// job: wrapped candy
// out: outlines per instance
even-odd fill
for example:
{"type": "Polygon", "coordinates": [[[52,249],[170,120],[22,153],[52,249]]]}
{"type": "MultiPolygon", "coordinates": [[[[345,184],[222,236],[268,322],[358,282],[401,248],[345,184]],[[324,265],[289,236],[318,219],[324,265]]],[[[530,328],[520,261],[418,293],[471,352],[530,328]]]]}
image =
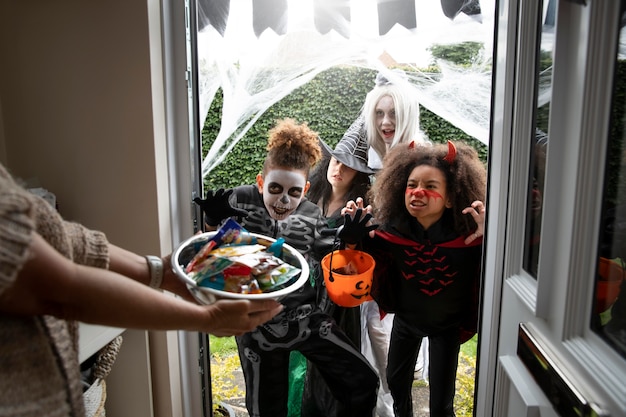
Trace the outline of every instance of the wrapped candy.
{"type": "Polygon", "coordinates": [[[192,272],[200,262],[206,259],[213,250],[224,244],[240,245],[256,243],[256,238],[250,234],[235,221],[229,218],[216,233],[197,253],[188,264],[185,269],[186,272],[192,272]]]}
{"type": "Polygon", "coordinates": [[[189,276],[200,286],[236,293],[253,294],[275,291],[289,284],[300,273],[301,269],[287,263],[282,258],[284,239],[280,238],[274,242],[259,243],[257,239],[249,234],[237,222],[228,220],[210,240],[201,247],[185,268],[189,276]]]}

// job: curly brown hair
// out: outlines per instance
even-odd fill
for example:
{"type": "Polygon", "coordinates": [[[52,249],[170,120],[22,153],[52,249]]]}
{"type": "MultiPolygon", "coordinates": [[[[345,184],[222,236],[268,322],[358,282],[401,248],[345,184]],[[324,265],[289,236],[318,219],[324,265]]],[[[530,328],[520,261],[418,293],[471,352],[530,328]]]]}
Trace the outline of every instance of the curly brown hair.
{"type": "Polygon", "coordinates": [[[399,144],[388,151],[383,161],[383,167],[377,174],[369,195],[377,223],[384,224],[401,215],[408,215],[405,205],[404,197],[408,179],[415,166],[426,165],[440,169],[444,174],[446,179],[448,196],[452,204],[452,214],[454,221],[454,230],[461,235],[466,235],[476,229],[477,225],[471,216],[462,214],[462,210],[476,200],[485,201],[486,187],[486,168],[473,147],[460,142],[456,142],[456,158],[450,163],[444,160],[448,152],[448,145],[439,144],[431,146],[426,145],[422,146],[418,145],[412,148],[407,144],[399,144]]]}
{"type": "Polygon", "coordinates": [[[310,129],[306,123],[299,124],[293,119],[288,118],[277,121],[275,127],[270,130],[267,148],[268,152],[263,167],[264,176],[268,170],[274,168],[282,168],[302,170],[307,173],[307,179],[310,168],[316,164],[320,159],[322,154],[319,144],[318,137],[318,133],[310,129]]]}

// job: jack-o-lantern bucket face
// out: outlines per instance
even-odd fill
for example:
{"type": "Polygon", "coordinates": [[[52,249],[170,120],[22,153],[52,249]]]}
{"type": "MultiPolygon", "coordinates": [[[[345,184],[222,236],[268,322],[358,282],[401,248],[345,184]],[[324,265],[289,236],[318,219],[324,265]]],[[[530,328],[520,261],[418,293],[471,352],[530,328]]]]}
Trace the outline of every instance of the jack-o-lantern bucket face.
{"type": "Polygon", "coordinates": [[[371,293],[373,274],[375,263],[374,259],[368,254],[362,251],[345,249],[347,250],[337,250],[327,255],[323,258],[321,263],[326,287],[330,298],[337,305],[345,307],[355,307],[368,300],[372,300],[371,293]]]}

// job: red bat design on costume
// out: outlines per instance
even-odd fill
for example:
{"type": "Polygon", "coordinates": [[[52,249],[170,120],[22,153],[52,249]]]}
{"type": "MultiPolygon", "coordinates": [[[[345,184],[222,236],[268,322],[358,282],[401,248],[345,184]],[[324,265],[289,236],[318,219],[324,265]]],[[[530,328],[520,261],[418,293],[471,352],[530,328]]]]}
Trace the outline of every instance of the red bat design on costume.
{"type": "Polygon", "coordinates": [[[413,274],[409,274],[402,272],[403,277],[407,280],[414,278],[416,276],[413,274]]]}
{"type": "Polygon", "coordinates": [[[436,247],[434,247],[432,251],[428,252],[424,251],[424,254],[429,256],[433,256],[436,252],[438,248],[436,247]]]}
{"type": "Polygon", "coordinates": [[[448,269],[449,265],[445,265],[447,266],[439,267],[435,267],[435,270],[443,272],[444,271],[448,269]]]}
{"type": "Polygon", "coordinates": [[[426,289],[421,289],[422,292],[430,296],[434,296],[435,295],[443,289],[440,288],[432,291],[430,291],[426,289]]]}
{"type": "Polygon", "coordinates": [[[441,285],[446,286],[454,282],[453,280],[447,281],[439,280],[439,282],[441,285]]]}
{"type": "Polygon", "coordinates": [[[425,275],[429,274],[432,270],[432,268],[428,268],[425,270],[417,270],[418,273],[424,275],[425,275]]]}
{"type": "Polygon", "coordinates": [[[425,263],[429,263],[433,260],[431,259],[426,259],[419,257],[418,256],[418,260],[421,262],[427,264],[425,263]]]}
{"type": "Polygon", "coordinates": [[[420,280],[419,282],[425,285],[430,285],[434,280],[434,278],[430,278],[432,279],[424,280],[420,280]]]}

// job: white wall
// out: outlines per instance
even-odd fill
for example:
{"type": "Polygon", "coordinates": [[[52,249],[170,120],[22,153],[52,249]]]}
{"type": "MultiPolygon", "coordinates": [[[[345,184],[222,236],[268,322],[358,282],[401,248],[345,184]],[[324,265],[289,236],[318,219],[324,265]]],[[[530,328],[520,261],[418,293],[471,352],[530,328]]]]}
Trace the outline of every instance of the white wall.
{"type": "Polygon", "coordinates": [[[147,12],[147,2],[117,0],[102,2],[90,2],[66,0],[54,1],[41,0],[22,2],[1,0],[0,7],[0,96],[4,126],[4,146],[8,168],[16,175],[27,180],[33,179],[56,194],[62,214],[67,218],[106,232],[111,241],[140,252],[150,253],[159,251],[159,232],[157,227],[154,132],[147,12]]]}
{"type": "MultiPolygon", "coordinates": [[[[160,44],[160,2],[156,0],[132,1],[32,0],[26,1],[0,0],[0,161],[17,177],[31,181],[55,193],[63,216],[92,228],[104,231],[111,242],[142,254],[162,254],[171,252],[169,199],[160,44]]],[[[146,332],[126,332],[118,362],[126,365],[114,367],[108,381],[107,415],[111,417],[131,415],[138,417],[152,415],[152,385],[165,392],[154,393],[156,415],[179,415],[164,400],[180,397],[169,385],[176,382],[177,358],[170,348],[156,346],[161,356],[150,355],[149,343],[154,348],[154,340],[164,342],[163,334],[157,333],[148,338],[146,332]],[[151,374],[170,374],[171,381],[151,381],[151,374]]]]}

